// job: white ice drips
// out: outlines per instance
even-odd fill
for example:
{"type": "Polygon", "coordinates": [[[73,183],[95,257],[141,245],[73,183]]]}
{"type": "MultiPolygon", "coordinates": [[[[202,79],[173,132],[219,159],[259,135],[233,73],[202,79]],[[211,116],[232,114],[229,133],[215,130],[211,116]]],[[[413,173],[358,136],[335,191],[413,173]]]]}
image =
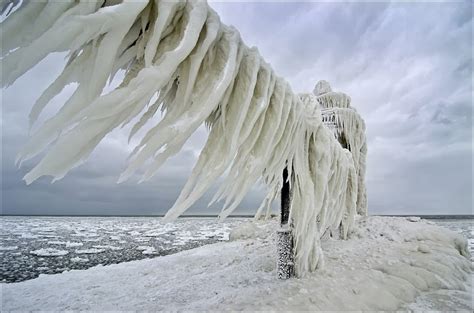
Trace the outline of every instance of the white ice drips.
{"type": "Polygon", "coordinates": [[[365,124],[363,120],[356,110],[350,106],[350,97],[343,93],[337,92],[333,92],[328,83],[326,82],[321,86],[327,86],[324,88],[320,87],[315,89],[315,95],[317,95],[317,101],[320,105],[322,110],[322,118],[325,123],[332,132],[335,137],[342,140],[344,144],[351,152],[358,182],[357,203],[357,212],[362,215],[367,215],[367,201],[365,185],[366,158],[367,152],[367,145],[365,133],[365,124]]]}
{"type": "Polygon", "coordinates": [[[25,2],[2,24],[5,43],[2,58],[5,74],[3,84],[7,86],[51,52],[70,51],[69,60],[61,74],[40,97],[30,113],[30,125],[34,124],[47,104],[70,83],[77,83],[77,89],[55,116],[39,126],[18,156],[19,161],[28,159],[47,149],[46,153],[39,162],[24,178],[28,184],[41,176],[50,175],[56,180],[61,178],[72,168],[82,163],[105,136],[113,130],[139,117],[130,134],[134,137],[160,108],[164,117],[144,135],[129,157],[128,165],[118,181],[126,180],[139,170],[145,169],[142,180],[149,180],[168,158],[179,152],[188,138],[204,123],[210,130],[208,139],[188,180],[172,208],[167,212],[165,220],[172,220],[184,212],[203,195],[218,178],[224,175],[223,182],[212,201],[225,200],[220,218],[228,216],[239,204],[250,188],[259,180],[266,184],[268,193],[256,214],[269,216],[272,202],[278,197],[283,183],[282,172],[287,167],[293,192],[290,215],[295,237],[297,275],[313,270],[322,264],[322,254],[319,243],[320,238],[327,229],[340,229],[344,238],[348,234],[357,211],[363,214],[367,211],[364,182],[366,146],[363,121],[351,106],[348,95],[332,91],[327,81],[318,83],[314,95],[295,95],[286,81],[276,75],[255,48],[249,48],[243,43],[237,30],[222,24],[217,15],[204,1],[185,2],[116,0],[64,2],[57,6],[36,2],[25,2]],[[102,94],[104,87],[120,68],[126,72],[119,87],[107,94],[102,94]],[[343,135],[351,152],[342,148],[337,139],[343,135]],[[332,129],[326,126],[328,118],[335,125],[332,129]],[[35,23],[27,23],[35,15],[35,23]],[[156,101],[147,107],[154,96],[156,101]]]}

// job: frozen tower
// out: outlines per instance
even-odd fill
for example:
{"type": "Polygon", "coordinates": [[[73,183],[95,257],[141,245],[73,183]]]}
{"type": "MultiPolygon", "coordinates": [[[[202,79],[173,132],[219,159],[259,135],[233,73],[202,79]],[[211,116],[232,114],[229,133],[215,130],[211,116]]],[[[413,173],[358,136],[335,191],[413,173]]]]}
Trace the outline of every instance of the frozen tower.
{"type": "Polygon", "coordinates": [[[363,215],[367,215],[367,201],[365,181],[366,162],[367,146],[365,132],[365,125],[364,121],[355,108],[351,107],[351,99],[347,94],[340,92],[334,92],[327,81],[321,80],[316,85],[313,91],[320,106],[323,122],[332,132],[343,148],[347,149],[351,152],[353,159],[358,179],[357,208],[357,213],[363,215]]]}

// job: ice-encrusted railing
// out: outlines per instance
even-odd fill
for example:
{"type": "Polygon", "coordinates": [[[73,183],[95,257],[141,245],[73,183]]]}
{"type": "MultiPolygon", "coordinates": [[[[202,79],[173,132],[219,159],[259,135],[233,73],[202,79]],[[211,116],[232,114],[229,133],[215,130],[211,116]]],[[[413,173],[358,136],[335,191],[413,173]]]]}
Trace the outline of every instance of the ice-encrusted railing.
{"type": "Polygon", "coordinates": [[[362,215],[367,215],[367,200],[365,180],[366,164],[367,146],[364,121],[355,108],[351,107],[351,98],[344,93],[333,91],[328,82],[319,80],[313,92],[317,96],[317,100],[321,108],[323,122],[333,133],[335,137],[341,144],[345,148],[351,151],[358,179],[358,189],[357,212],[362,215]]]}
{"type": "Polygon", "coordinates": [[[158,111],[163,112],[163,118],[146,133],[130,155],[127,166],[118,181],[126,180],[139,170],[145,170],[141,180],[149,180],[167,159],[179,152],[188,138],[204,123],[209,129],[208,139],[188,180],[172,208],[167,212],[165,220],[173,220],[188,209],[221,175],[226,177],[212,201],[225,200],[220,217],[225,218],[236,208],[250,188],[260,179],[267,184],[268,194],[256,215],[268,211],[283,185],[282,171],[287,167],[292,191],[290,219],[292,227],[295,265],[297,275],[316,269],[323,259],[319,241],[326,229],[341,227],[344,237],[350,228],[357,208],[360,162],[354,162],[352,153],[342,148],[330,130],[323,125],[317,95],[295,95],[286,81],[276,75],[255,48],[249,48],[243,43],[237,30],[221,23],[218,16],[204,1],[169,1],[101,0],[45,2],[9,0],[5,2],[1,12],[12,12],[1,25],[3,79],[2,86],[8,86],[50,53],[68,51],[69,55],[63,71],[38,99],[30,112],[30,127],[34,125],[47,104],[68,85],[74,82],[77,87],[72,95],[55,115],[39,125],[18,155],[18,164],[43,152],[40,162],[23,178],[28,184],[45,174],[59,180],[71,169],[83,163],[103,138],[115,128],[134,123],[129,137],[136,136],[158,111]],[[120,86],[105,95],[104,88],[121,69],[124,73],[120,86]]]}

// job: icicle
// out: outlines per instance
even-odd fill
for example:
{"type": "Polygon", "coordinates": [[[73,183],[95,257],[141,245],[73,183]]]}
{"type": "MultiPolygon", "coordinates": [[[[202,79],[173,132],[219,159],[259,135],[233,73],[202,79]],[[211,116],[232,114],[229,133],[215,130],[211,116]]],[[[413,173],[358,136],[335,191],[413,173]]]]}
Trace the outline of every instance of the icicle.
{"type": "Polygon", "coordinates": [[[24,0],[2,24],[4,85],[8,85],[52,52],[69,51],[69,59],[63,71],[38,99],[30,112],[30,125],[34,124],[47,104],[70,83],[77,83],[77,89],[58,112],[36,130],[18,155],[18,161],[29,159],[46,149],[45,154],[38,163],[24,178],[28,184],[43,175],[51,175],[55,181],[86,160],[97,145],[110,131],[140,117],[130,132],[129,141],[161,109],[164,118],[145,133],[128,158],[128,165],[118,181],[126,180],[138,170],[144,170],[143,181],[151,178],[168,158],[180,151],[188,138],[204,123],[210,131],[207,141],[189,178],[174,205],[166,214],[165,222],[176,218],[198,200],[221,175],[223,182],[211,202],[225,200],[220,218],[228,216],[236,208],[253,185],[260,181],[268,187],[266,196],[254,218],[270,217],[272,203],[278,196],[283,183],[282,172],[286,168],[293,193],[290,216],[294,234],[296,270],[299,277],[322,266],[324,262],[319,238],[329,229],[333,232],[339,229],[343,238],[347,237],[356,214],[367,214],[365,172],[367,147],[364,121],[350,105],[351,99],[345,94],[333,91],[327,81],[318,82],[312,94],[295,95],[286,81],[276,75],[255,48],[249,48],[243,43],[237,30],[222,24],[214,11],[203,1],[115,0],[111,1],[64,1],[59,4],[24,0]],[[104,87],[121,68],[126,73],[119,87],[107,94],[102,94],[104,87]],[[158,94],[156,102],[147,107],[148,103],[158,94]],[[338,139],[346,145],[346,150],[339,144],[338,139]]]}

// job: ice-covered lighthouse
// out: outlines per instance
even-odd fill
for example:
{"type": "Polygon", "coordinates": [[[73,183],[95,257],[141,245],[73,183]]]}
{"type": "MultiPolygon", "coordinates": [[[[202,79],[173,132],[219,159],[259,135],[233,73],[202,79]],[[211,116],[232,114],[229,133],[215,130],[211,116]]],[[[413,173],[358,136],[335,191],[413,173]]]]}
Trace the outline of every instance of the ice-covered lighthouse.
{"type": "MultiPolygon", "coordinates": [[[[320,80],[315,86],[313,93],[303,93],[298,95],[305,108],[305,118],[315,127],[316,137],[338,142],[326,149],[326,156],[316,158],[316,164],[326,157],[330,158],[345,151],[347,163],[331,160],[332,166],[326,167],[319,163],[317,167],[309,161],[308,171],[314,176],[314,194],[317,195],[319,188],[323,189],[315,198],[314,207],[310,205],[307,210],[297,217],[290,212],[298,212],[293,196],[294,177],[289,177],[293,168],[285,169],[283,173],[283,186],[281,192],[281,228],[278,232],[278,277],[285,279],[293,276],[296,269],[293,264],[298,264],[299,251],[305,251],[304,243],[307,237],[311,236],[312,231],[303,231],[294,220],[309,220],[308,215],[315,219],[314,231],[319,234],[313,241],[317,242],[322,238],[332,237],[346,238],[353,221],[355,214],[367,216],[367,197],[365,181],[367,146],[364,121],[355,108],[351,107],[351,98],[345,93],[332,91],[330,84],[324,80],[320,80]],[[347,196],[339,199],[328,196],[331,192],[335,193],[347,187],[347,196]],[[333,175],[332,171],[346,167],[351,168],[345,175],[333,175]],[[323,180],[317,177],[325,172],[330,179],[323,180]],[[333,219],[340,222],[332,223],[327,223],[327,219],[333,219]],[[336,140],[329,138],[333,136],[336,140]]],[[[316,150],[324,145],[324,140],[318,143],[316,150]]],[[[313,156],[314,152],[309,149],[308,153],[313,156]]]]}
{"type": "Polygon", "coordinates": [[[332,132],[343,148],[348,149],[352,155],[358,179],[357,206],[357,213],[361,215],[367,215],[367,199],[365,183],[367,145],[365,133],[365,123],[355,108],[351,107],[351,98],[346,93],[333,91],[330,85],[326,80],[321,80],[316,85],[313,91],[320,106],[323,122],[332,132]]]}

